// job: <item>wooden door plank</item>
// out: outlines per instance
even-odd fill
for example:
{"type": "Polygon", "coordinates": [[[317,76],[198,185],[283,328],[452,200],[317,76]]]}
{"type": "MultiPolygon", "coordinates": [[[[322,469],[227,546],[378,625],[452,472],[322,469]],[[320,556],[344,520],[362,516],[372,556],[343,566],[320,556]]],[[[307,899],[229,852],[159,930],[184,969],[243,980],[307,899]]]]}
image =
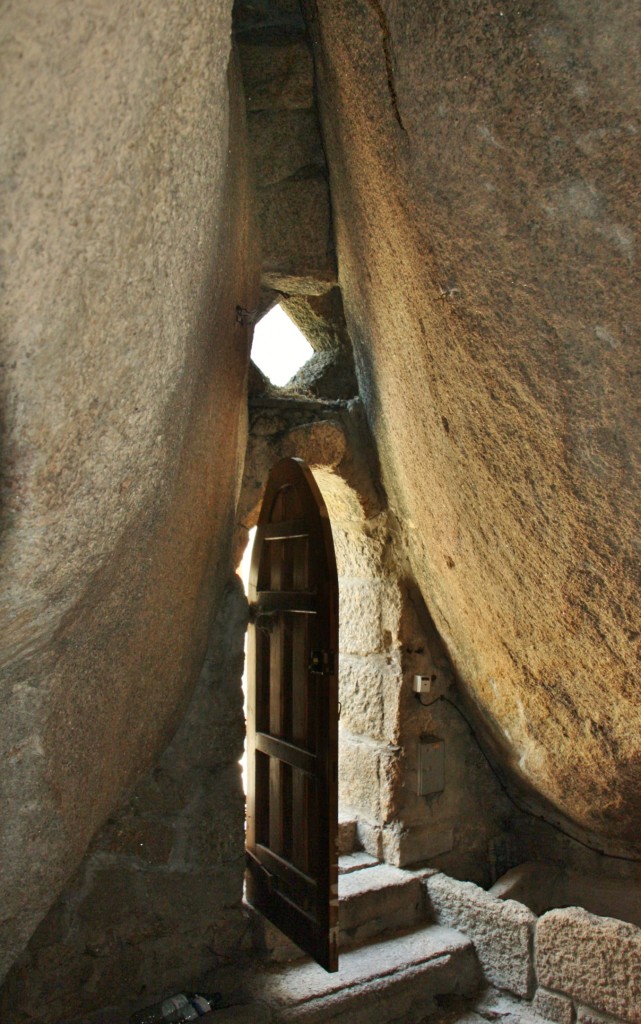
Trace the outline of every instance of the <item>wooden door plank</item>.
{"type": "Polygon", "coordinates": [[[256,679],[252,682],[257,729],[249,722],[255,776],[248,790],[248,801],[265,801],[265,810],[248,805],[248,896],[251,902],[329,970],[337,970],[337,871],[335,846],[337,809],[337,674],[338,604],[336,566],[327,511],[309,469],[297,460],[284,460],[272,470],[260,515],[250,580],[250,599],[256,611],[249,631],[269,638],[254,641],[256,679]],[[313,887],[303,884],[303,879],[313,880],[313,887]]]}
{"type": "Polygon", "coordinates": [[[309,774],[314,774],[317,769],[317,761],[316,756],[308,751],[289,742],[265,733],[255,733],[255,748],[272,758],[276,758],[285,763],[309,774]]]}
{"type": "Polygon", "coordinates": [[[302,518],[266,524],[263,529],[264,540],[269,541],[287,539],[293,539],[308,536],[308,525],[306,520],[302,518]]]}
{"type": "Polygon", "coordinates": [[[317,881],[297,868],[284,858],[275,855],[271,849],[261,844],[257,844],[254,855],[258,861],[274,875],[282,879],[293,888],[299,887],[305,890],[309,898],[314,898],[317,890],[317,881]]]}
{"type": "Polygon", "coordinates": [[[280,591],[274,589],[258,591],[256,601],[259,612],[286,611],[297,613],[317,613],[317,594],[313,592],[297,591],[280,591]]]}
{"type": "MultiPolygon", "coordinates": [[[[282,686],[283,651],[284,641],[284,624],[281,616],[276,619],[270,632],[269,687],[269,733],[279,737],[282,733],[283,701],[282,686]]],[[[283,817],[283,774],[281,762],[276,758],[269,758],[269,846],[277,854],[282,854],[284,846],[283,817]]],[[[279,541],[270,546],[271,560],[269,586],[271,591],[277,591],[281,588],[284,555],[283,542],[279,541]]],[[[277,509],[282,505],[282,496],[278,495],[275,505],[277,509]]]]}

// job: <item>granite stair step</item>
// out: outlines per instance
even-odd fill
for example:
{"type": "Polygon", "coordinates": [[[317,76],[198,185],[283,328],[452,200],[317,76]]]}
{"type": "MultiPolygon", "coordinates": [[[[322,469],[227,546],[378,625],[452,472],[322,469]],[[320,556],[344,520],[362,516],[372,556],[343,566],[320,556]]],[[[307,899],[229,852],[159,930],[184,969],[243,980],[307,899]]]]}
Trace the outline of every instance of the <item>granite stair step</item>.
{"type": "Polygon", "coordinates": [[[329,1021],[343,1024],[387,1024],[393,1020],[419,1021],[435,1009],[434,999],[447,994],[472,995],[482,982],[472,942],[455,930],[436,925],[428,925],[340,953],[339,971],[329,974],[309,959],[288,965],[275,965],[256,975],[250,983],[252,997],[270,1008],[274,1024],[324,1024],[329,1021]]]}
{"type": "Polygon", "coordinates": [[[386,931],[412,927],[426,919],[425,895],[422,883],[423,873],[403,870],[387,864],[381,863],[366,869],[340,874],[338,882],[339,900],[339,948],[343,949],[360,944],[386,931]]]}

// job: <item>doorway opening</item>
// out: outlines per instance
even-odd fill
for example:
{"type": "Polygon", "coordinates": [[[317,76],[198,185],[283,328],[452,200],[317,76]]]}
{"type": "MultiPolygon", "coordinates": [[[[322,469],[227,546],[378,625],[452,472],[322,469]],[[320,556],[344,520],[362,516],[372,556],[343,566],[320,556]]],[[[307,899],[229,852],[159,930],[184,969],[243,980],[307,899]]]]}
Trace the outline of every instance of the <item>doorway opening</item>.
{"type": "MultiPolygon", "coordinates": [[[[399,797],[408,805],[408,788],[402,784],[401,766],[412,771],[411,761],[400,748],[400,731],[403,718],[400,707],[404,671],[401,623],[404,599],[399,575],[388,558],[391,539],[387,511],[368,509],[362,495],[332,468],[315,465],[311,469],[328,509],[338,569],[339,603],[339,851],[345,854],[357,847],[379,860],[400,864],[402,856],[399,817],[399,797]]],[[[256,528],[252,526],[239,571],[246,593],[256,528]]],[[[243,679],[245,711],[247,715],[247,662],[243,679]]],[[[246,754],[242,762],[244,787],[246,792],[246,754]]]]}

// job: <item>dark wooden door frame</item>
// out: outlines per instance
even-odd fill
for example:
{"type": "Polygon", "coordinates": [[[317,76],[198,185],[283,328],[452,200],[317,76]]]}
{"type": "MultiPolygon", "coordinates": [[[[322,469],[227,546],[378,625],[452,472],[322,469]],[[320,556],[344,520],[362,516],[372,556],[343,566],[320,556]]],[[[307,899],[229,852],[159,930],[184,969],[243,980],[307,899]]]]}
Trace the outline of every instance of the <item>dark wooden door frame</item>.
{"type": "Polygon", "coordinates": [[[284,459],[273,468],[268,481],[253,548],[249,588],[251,614],[248,640],[247,827],[248,901],[329,971],[337,970],[338,895],[337,890],[338,636],[338,584],[331,527],[325,503],[309,468],[299,459],[284,459]]]}

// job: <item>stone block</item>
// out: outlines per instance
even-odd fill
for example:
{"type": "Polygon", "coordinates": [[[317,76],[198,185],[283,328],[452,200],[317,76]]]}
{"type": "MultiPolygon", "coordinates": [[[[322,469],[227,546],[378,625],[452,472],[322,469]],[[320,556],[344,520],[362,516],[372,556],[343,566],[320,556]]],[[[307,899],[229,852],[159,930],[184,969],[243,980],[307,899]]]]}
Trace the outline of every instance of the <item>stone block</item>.
{"type": "Polygon", "coordinates": [[[314,166],[321,169],[325,164],[316,114],[313,109],[286,111],[261,110],[250,114],[248,118],[248,130],[257,179],[265,186],[284,180],[303,168],[314,166]]]}
{"type": "Polygon", "coordinates": [[[376,739],[384,739],[383,679],[387,668],[384,659],[369,657],[356,657],[347,655],[340,658],[339,673],[339,694],[341,705],[341,721],[350,732],[369,736],[376,739]]]}
{"type": "Polygon", "coordinates": [[[257,190],[258,212],[262,243],[262,282],[265,287],[294,294],[302,292],[312,294],[325,292],[336,283],[336,266],[333,243],[328,185],[324,175],[292,178],[257,190]]]}
{"type": "Polygon", "coordinates": [[[380,748],[372,743],[364,743],[342,731],[339,737],[339,802],[341,806],[355,808],[359,817],[363,815],[370,820],[377,821],[380,817],[380,748]]]}
{"type": "Polygon", "coordinates": [[[438,873],[425,881],[428,898],[428,911],[438,923],[457,928],[472,939],[485,977],[490,983],[524,998],[531,998],[534,986],[534,972],[532,942],[536,918],[527,908],[513,901],[501,901],[471,882],[461,882],[438,873]]]}
{"type": "Polygon", "coordinates": [[[619,1018],[627,1024],[641,1024],[641,930],[630,924],[610,918],[598,917],[578,907],[570,907],[551,911],[539,919],[536,935],[536,973],[541,984],[570,996],[576,1001],[619,1018]]]}
{"type": "Polygon", "coordinates": [[[381,604],[380,599],[380,587],[375,581],[343,579],[340,589],[340,605],[339,610],[340,632],[339,643],[342,654],[368,655],[382,650],[381,604]]]}
{"type": "Polygon", "coordinates": [[[383,839],[384,857],[387,862],[400,867],[425,861],[451,851],[454,845],[454,834],[451,828],[436,828],[432,827],[402,828],[393,826],[383,829],[383,839]]]}
{"type": "Polygon", "coordinates": [[[379,860],[383,859],[382,826],[363,819],[359,818],[357,825],[358,840],[361,847],[369,854],[379,860]]]}
{"type": "Polygon", "coordinates": [[[284,457],[288,456],[301,458],[311,466],[320,465],[331,467],[338,465],[344,456],[346,449],[346,439],[344,431],[340,423],[332,420],[325,420],[320,422],[301,425],[290,430],[282,440],[280,447],[280,454],[284,457]]]}
{"type": "Polygon", "coordinates": [[[379,861],[361,849],[339,857],[338,867],[339,875],[349,874],[362,871],[377,866],[379,861]]]}
{"type": "Polygon", "coordinates": [[[433,998],[444,994],[471,995],[478,987],[478,968],[470,940],[456,932],[432,925],[395,938],[393,942],[381,941],[349,950],[342,954],[340,972],[327,973],[317,964],[307,961],[276,972],[258,973],[248,979],[248,988],[253,996],[270,1007],[278,1024],[326,1024],[330,1021],[347,1021],[351,1024],[370,1024],[387,1021],[417,1021],[436,1008],[433,998]]]}
{"type": "Polygon", "coordinates": [[[355,819],[351,817],[341,817],[338,822],[337,839],[337,851],[339,856],[345,856],[351,854],[355,849],[357,845],[357,823],[355,819]]]}
{"type": "Polygon", "coordinates": [[[406,928],[418,923],[423,915],[423,892],[420,878],[411,872],[404,872],[388,864],[379,864],[367,869],[339,876],[339,906],[340,942],[342,946],[360,944],[375,935],[390,929],[406,928]]]}
{"type": "Polygon", "coordinates": [[[370,521],[368,532],[364,532],[362,524],[363,510],[360,504],[354,502],[350,493],[343,500],[343,494],[339,493],[338,500],[331,494],[330,516],[339,523],[336,533],[335,543],[339,576],[347,578],[377,578],[383,545],[370,521]]]}
{"type": "Polygon", "coordinates": [[[313,67],[312,56],[308,47],[302,39],[276,40],[270,45],[266,45],[264,40],[240,43],[238,47],[247,107],[250,112],[264,110],[293,110],[311,108],[313,104],[313,67]]]}
{"type": "Polygon", "coordinates": [[[538,987],[533,1002],[533,1008],[546,1019],[557,1024],[573,1024],[574,1018],[574,1009],[572,1001],[569,997],[538,987]]]}

